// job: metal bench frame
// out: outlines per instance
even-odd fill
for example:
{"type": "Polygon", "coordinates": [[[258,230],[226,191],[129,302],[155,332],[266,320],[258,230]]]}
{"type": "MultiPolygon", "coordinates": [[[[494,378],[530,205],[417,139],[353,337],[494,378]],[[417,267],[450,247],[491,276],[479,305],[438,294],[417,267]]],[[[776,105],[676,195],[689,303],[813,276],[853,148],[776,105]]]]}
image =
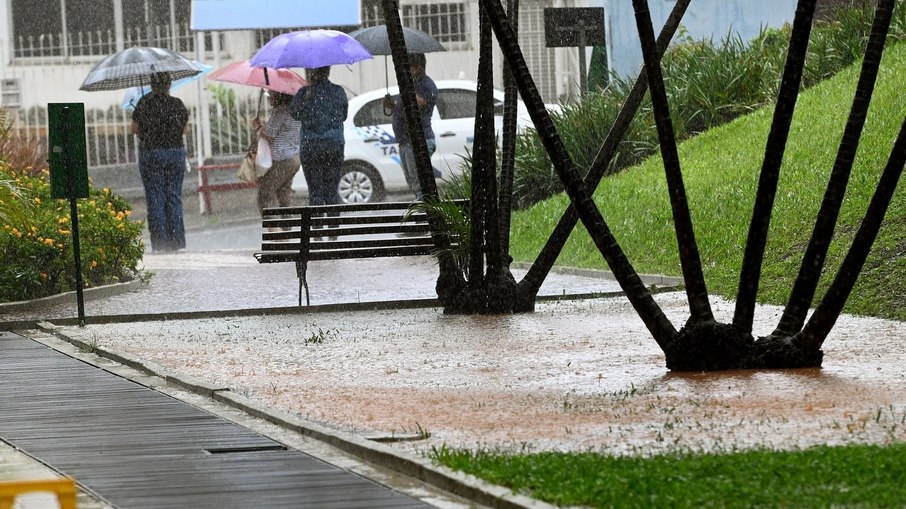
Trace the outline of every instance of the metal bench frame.
{"type": "MultiPolygon", "coordinates": [[[[307,277],[307,266],[310,261],[429,255],[436,251],[426,215],[420,212],[409,214],[410,202],[380,202],[370,203],[293,207],[264,208],[262,223],[263,229],[261,251],[253,254],[259,263],[275,263],[292,262],[296,264],[296,270],[299,281],[299,305],[302,306],[302,294],[304,289],[306,305],[311,305],[307,277]]],[[[468,207],[468,200],[454,200],[462,207],[468,207]]]]}

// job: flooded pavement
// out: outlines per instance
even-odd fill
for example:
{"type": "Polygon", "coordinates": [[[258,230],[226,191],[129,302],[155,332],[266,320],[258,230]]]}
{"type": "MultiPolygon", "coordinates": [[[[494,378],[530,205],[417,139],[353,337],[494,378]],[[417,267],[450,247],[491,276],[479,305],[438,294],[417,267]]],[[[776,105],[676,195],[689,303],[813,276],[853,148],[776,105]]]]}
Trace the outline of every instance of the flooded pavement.
{"type": "MultiPolygon", "coordinates": [[[[281,315],[60,327],[62,333],[159,364],[166,369],[233,390],[265,405],[330,427],[367,436],[415,435],[419,440],[394,443],[395,448],[420,454],[438,446],[543,450],[598,450],[618,454],[651,454],[670,451],[724,451],[753,447],[794,448],[822,444],[903,442],[906,438],[906,323],[843,316],[827,342],[823,369],[718,372],[703,374],[671,373],[665,369],[663,355],[627,302],[622,297],[540,303],[533,314],[452,317],[435,308],[281,315]]],[[[656,299],[676,325],[689,316],[684,292],[657,294],[656,299]]],[[[769,333],[779,316],[779,308],[759,307],[756,317],[756,333],[769,333]]],[[[714,299],[716,315],[726,321],[732,313],[732,304],[714,299]]]]}

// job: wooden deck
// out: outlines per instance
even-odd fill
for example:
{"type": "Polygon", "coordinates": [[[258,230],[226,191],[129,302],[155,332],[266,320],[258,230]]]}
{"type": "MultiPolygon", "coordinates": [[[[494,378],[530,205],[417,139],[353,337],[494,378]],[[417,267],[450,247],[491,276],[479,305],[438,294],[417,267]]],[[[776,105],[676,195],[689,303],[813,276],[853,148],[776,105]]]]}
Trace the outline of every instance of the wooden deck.
{"type": "Polygon", "coordinates": [[[74,479],[83,487],[117,508],[345,508],[423,508],[429,505],[296,450],[288,450],[278,443],[200,409],[70,357],[21,336],[0,332],[0,438],[74,479]]]}

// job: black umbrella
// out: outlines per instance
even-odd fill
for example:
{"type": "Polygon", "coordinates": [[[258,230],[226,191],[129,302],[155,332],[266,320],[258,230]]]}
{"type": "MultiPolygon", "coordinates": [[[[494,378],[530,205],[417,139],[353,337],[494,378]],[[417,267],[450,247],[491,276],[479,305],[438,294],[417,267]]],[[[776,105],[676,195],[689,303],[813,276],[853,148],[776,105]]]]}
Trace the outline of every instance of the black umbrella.
{"type": "Polygon", "coordinates": [[[116,90],[149,85],[151,74],[164,73],[169,75],[172,81],[193,76],[206,70],[203,64],[189,59],[178,53],[167,49],[152,47],[133,47],[108,56],[94,66],[80,86],[80,90],[91,91],[116,90]]]}
{"type": "MultiPolygon", "coordinates": [[[[387,66],[387,56],[391,54],[391,50],[386,25],[381,25],[359,29],[348,34],[360,43],[373,55],[385,55],[385,82],[389,87],[389,80],[387,66]]],[[[408,53],[426,53],[447,51],[440,43],[429,34],[412,28],[403,27],[404,40],[408,53]]]]}

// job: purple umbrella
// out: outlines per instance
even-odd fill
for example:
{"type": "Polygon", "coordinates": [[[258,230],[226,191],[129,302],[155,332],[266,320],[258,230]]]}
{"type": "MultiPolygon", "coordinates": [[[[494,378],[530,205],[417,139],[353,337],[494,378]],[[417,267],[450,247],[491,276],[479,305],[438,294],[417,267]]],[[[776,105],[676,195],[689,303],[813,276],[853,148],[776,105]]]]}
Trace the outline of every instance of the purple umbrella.
{"type": "Polygon", "coordinates": [[[282,34],[272,39],[259,50],[250,61],[252,67],[283,68],[305,68],[309,69],[341,64],[350,64],[373,57],[363,45],[343,32],[323,29],[312,30],[298,31],[282,34]]]}

